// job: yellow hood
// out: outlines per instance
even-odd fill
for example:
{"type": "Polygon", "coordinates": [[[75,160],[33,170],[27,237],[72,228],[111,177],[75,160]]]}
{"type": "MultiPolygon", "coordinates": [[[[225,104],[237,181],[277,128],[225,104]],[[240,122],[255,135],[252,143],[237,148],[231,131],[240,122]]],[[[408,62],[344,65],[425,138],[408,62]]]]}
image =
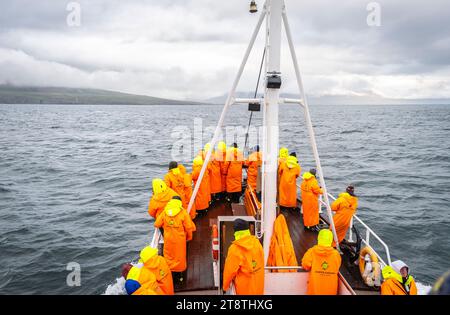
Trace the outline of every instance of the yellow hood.
{"type": "Polygon", "coordinates": [[[297,166],[298,166],[298,161],[296,157],[294,156],[288,156],[286,160],[286,165],[287,163],[288,168],[293,168],[297,166]]]}
{"type": "Polygon", "coordinates": [[[251,235],[250,230],[248,229],[246,230],[244,230],[238,231],[234,233],[235,239],[235,240],[239,240],[244,237],[250,235],[251,235]]]}
{"type": "Polygon", "coordinates": [[[174,175],[178,175],[181,174],[180,168],[176,167],[176,168],[171,169],[171,171],[174,175]]]}
{"type": "Polygon", "coordinates": [[[140,254],[140,258],[144,264],[150,259],[158,254],[158,249],[154,248],[150,246],[148,246],[141,250],[140,254]]]}
{"type": "Polygon", "coordinates": [[[171,199],[167,204],[164,210],[167,215],[171,217],[173,217],[177,215],[182,209],[182,201],[177,199],[171,199]]]}
{"type": "Polygon", "coordinates": [[[203,164],[203,160],[201,156],[196,156],[198,157],[194,158],[193,162],[193,166],[202,166],[203,164]]]}
{"type": "Polygon", "coordinates": [[[385,266],[382,270],[382,274],[384,279],[386,280],[392,278],[402,283],[403,279],[402,279],[401,275],[396,272],[395,271],[391,266],[385,266]]]}
{"type": "Polygon", "coordinates": [[[154,194],[159,194],[164,192],[167,190],[167,186],[165,182],[161,179],[158,178],[154,179],[153,178],[152,185],[154,194]]]}
{"type": "Polygon", "coordinates": [[[314,177],[314,175],[309,172],[305,172],[302,177],[304,180],[309,180],[309,179],[314,177]]]}
{"type": "Polygon", "coordinates": [[[318,235],[318,245],[323,246],[329,247],[332,245],[333,239],[333,234],[330,230],[326,229],[321,229],[318,235]]]}
{"type": "Polygon", "coordinates": [[[227,148],[226,144],[224,144],[226,143],[222,141],[220,142],[219,142],[217,146],[218,150],[222,152],[226,152],[227,148]]]}
{"type": "Polygon", "coordinates": [[[289,152],[287,148],[284,147],[280,149],[279,152],[279,157],[282,158],[287,158],[289,154],[289,152]]]}

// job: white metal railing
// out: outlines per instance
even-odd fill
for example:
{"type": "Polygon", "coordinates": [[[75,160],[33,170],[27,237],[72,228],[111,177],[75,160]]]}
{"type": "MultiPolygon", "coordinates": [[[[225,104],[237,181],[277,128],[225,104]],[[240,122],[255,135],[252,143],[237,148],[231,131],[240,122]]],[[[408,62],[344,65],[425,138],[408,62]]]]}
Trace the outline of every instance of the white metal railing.
{"type": "MultiPolygon", "coordinates": [[[[385,242],[365,223],[355,214],[352,218],[350,223],[349,232],[349,241],[352,241],[353,235],[352,227],[355,219],[357,221],[366,229],[365,238],[362,238],[362,242],[367,246],[374,250],[375,253],[379,259],[382,264],[387,265],[386,263],[370,244],[370,237],[371,235],[380,242],[380,243],[384,248],[386,253],[388,264],[389,265],[391,264],[391,260],[389,248],[385,242]]],[[[332,200],[336,200],[336,199],[333,195],[329,194],[328,195],[332,200]]],[[[323,204],[325,203],[321,200],[319,201],[323,204]]]]}
{"type": "Polygon", "coordinates": [[[159,242],[162,238],[162,235],[159,229],[157,228],[155,228],[155,229],[151,243],[151,247],[156,248],[157,248],[159,242]]]}

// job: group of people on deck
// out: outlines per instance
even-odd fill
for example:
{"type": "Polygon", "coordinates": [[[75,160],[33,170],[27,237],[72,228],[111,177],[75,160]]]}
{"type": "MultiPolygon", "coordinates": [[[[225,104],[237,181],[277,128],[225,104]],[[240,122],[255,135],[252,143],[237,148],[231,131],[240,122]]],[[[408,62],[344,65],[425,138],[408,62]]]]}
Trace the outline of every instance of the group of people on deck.
{"type": "MultiPolygon", "coordinates": [[[[148,206],[148,214],[154,218],[154,227],[159,228],[164,237],[163,256],[158,255],[158,249],[148,246],[141,251],[138,264],[125,264],[122,273],[126,280],[125,287],[128,294],[174,294],[174,286],[184,284],[184,274],[187,268],[186,253],[187,242],[191,240],[196,230],[194,218],[206,215],[211,204],[215,200],[224,199],[229,202],[238,202],[242,193],[242,170],[247,167],[247,186],[256,192],[259,170],[262,164],[262,156],[259,146],[255,146],[252,152],[246,160],[235,142],[229,149],[224,142],[219,142],[215,151],[208,143],[193,160],[191,173],[181,164],[174,161],[169,163],[168,171],[164,178],[155,178],[152,182],[153,193],[148,206]],[[206,166],[194,200],[190,201],[209,152],[210,158],[206,166]]],[[[282,148],[279,153],[278,168],[278,204],[281,210],[290,210],[299,211],[297,197],[297,179],[301,176],[301,195],[304,228],[311,231],[319,231],[318,244],[309,249],[304,255],[301,264],[304,269],[310,271],[308,286],[308,294],[338,294],[338,275],[342,257],[337,250],[331,229],[319,229],[319,197],[323,192],[316,178],[316,169],[301,174],[301,168],[295,153],[290,154],[287,148],[282,148]]],[[[238,219],[235,223],[235,240],[229,249],[224,268],[223,289],[228,290],[232,281],[238,294],[264,294],[264,254],[260,241],[250,233],[248,222],[238,219]]],[[[331,209],[336,213],[333,219],[339,244],[343,241],[359,203],[353,186],[349,186],[331,205],[331,209]]],[[[401,279],[405,294],[416,294],[414,281],[408,273],[399,275],[394,268],[382,270],[386,280],[382,288],[382,293],[391,294],[398,294],[395,286],[401,279]]]]}

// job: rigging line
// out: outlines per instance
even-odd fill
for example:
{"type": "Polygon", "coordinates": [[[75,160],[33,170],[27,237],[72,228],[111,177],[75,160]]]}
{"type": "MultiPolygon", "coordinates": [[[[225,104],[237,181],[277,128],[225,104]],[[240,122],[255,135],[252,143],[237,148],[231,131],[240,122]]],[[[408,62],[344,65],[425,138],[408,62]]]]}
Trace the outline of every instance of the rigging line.
{"type": "MultiPolygon", "coordinates": [[[[266,51],[266,48],[264,48],[264,49],[261,61],[259,73],[254,95],[254,98],[256,98],[258,91],[261,75],[264,62],[265,55],[266,51]]],[[[246,133],[244,148],[244,151],[248,151],[247,145],[249,133],[249,129],[251,124],[253,114],[253,110],[250,115],[246,133]]]]}

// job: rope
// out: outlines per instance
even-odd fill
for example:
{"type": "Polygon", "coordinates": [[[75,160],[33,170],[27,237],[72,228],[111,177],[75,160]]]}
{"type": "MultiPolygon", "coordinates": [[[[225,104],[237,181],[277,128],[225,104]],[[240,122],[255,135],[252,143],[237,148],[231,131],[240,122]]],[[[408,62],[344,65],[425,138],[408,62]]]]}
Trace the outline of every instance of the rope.
{"type": "MultiPolygon", "coordinates": [[[[257,83],[255,89],[254,98],[256,98],[258,91],[261,75],[264,62],[265,55],[266,51],[266,48],[264,48],[264,49],[261,61],[260,68],[258,76],[257,83]]],[[[247,129],[245,140],[244,148],[245,152],[248,152],[248,147],[247,147],[249,132],[249,130],[251,123],[253,115],[253,110],[250,115],[248,124],[247,129]]]]}

